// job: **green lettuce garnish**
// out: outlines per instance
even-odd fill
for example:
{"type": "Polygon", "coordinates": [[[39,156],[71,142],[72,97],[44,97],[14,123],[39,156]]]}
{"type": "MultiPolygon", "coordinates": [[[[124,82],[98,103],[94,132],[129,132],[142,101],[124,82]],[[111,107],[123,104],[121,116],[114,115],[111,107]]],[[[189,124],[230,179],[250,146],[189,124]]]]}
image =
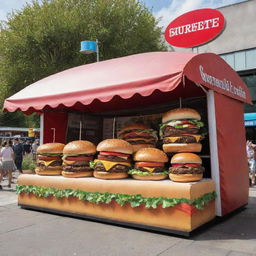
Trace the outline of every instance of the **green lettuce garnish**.
{"type": "Polygon", "coordinates": [[[164,175],[168,175],[168,171],[165,171],[157,173],[153,173],[137,170],[139,169],[132,169],[128,171],[128,174],[132,175],[147,176],[151,176],[164,175]]]}
{"type": "Polygon", "coordinates": [[[50,188],[32,185],[16,185],[16,190],[18,194],[25,193],[34,195],[38,197],[49,197],[53,196],[58,199],[64,198],[75,197],[82,201],[86,201],[88,202],[97,204],[102,203],[108,204],[112,201],[116,201],[121,207],[128,202],[132,208],[137,207],[143,205],[147,208],[157,208],[160,204],[162,208],[172,207],[180,203],[187,203],[194,206],[199,210],[203,210],[206,205],[217,197],[216,192],[212,192],[205,194],[200,197],[193,200],[182,198],[153,197],[144,197],[139,194],[134,195],[126,194],[115,193],[103,192],[88,192],[80,190],[66,189],[50,188]]]}

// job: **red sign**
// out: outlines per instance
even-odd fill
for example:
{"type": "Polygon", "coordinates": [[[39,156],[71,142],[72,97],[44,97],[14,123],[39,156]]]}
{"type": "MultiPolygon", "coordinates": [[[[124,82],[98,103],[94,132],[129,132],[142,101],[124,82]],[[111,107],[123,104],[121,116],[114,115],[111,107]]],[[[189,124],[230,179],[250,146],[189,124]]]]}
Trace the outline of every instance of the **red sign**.
{"type": "Polygon", "coordinates": [[[170,23],[167,27],[165,31],[165,38],[168,43],[174,46],[179,47],[192,47],[200,45],[205,43],[211,40],[219,35],[223,29],[225,24],[225,19],[221,12],[215,9],[200,9],[198,10],[190,11],[178,17],[170,23]]]}

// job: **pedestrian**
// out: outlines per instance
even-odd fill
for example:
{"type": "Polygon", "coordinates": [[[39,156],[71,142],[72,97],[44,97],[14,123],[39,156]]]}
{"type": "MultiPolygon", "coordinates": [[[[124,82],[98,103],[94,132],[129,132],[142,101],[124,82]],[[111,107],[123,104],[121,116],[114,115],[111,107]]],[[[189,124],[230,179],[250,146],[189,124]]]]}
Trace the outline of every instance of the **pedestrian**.
{"type": "Polygon", "coordinates": [[[256,164],[256,149],[256,145],[254,145],[251,141],[247,141],[246,146],[247,156],[249,168],[249,176],[251,180],[251,184],[254,185],[255,185],[255,180],[256,164]]]}
{"type": "Polygon", "coordinates": [[[33,142],[32,147],[32,152],[34,162],[36,159],[36,155],[37,149],[39,146],[39,140],[37,139],[33,142]]]}
{"type": "MultiPolygon", "coordinates": [[[[14,156],[14,152],[12,148],[12,145],[11,140],[9,143],[5,142],[2,144],[2,148],[0,152],[0,157],[2,164],[2,169],[0,173],[0,183],[1,184],[3,177],[3,173],[6,172],[7,172],[8,176],[8,187],[11,187],[12,177],[12,173],[14,169],[15,171],[14,156]]],[[[2,186],[0,184],[0,190],[1,188],[2,190],[2,186]]]]}
{"type": "Polygon", "coordinates": [[[31,143],[30,145],[29,140],[26,140],[24,144],[23,145],[23,153],[26,154],[30,154],[31,150],[31,143]]]}
{"type": "Polygon", "coordinates": [[[22,173],[22,169],[23,153],[23,146],[21,142],[20,144],[20,140],[17,138],[15,138],[14,141],[13,149],[14,151],[14,158],[15,164],[20,173],[22,173]]]}

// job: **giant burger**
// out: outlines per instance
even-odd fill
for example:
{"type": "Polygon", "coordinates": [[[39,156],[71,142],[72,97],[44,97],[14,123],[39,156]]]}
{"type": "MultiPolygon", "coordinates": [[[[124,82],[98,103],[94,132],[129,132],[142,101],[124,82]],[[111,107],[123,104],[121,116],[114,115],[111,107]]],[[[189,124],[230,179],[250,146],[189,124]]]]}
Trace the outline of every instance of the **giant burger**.
{"type": "Polygon", "coordinates": [[[158,139],[157,134],[157,132],[146,125],[141,123],[134,123],[125,126],[119,131],[118,131],[117,135],[119,139],[122,139],[132,144],[133,148],[135,152],[142,148],[155,147],[156,143],[158,139]]]}
{"type": "Polygon", "coordinates": [[[160,180],[164,179],[168,177],[168,171],[166,171],[165,167],[165,163],[168,162],[168,158],[166,154],[162,151],[158,149],[154,148],[144,148],[137,151],[134,156],[134,161],[136,161],[134,165],[134,169],[133,169],[128,172],[134,179],[145,180],[160,180]]]}
{"type": "Polygon", "coordinates": [[[203,137],[199,134],[200,128],[204,125],[201,121],[201,117],[199,113],[195,110],[190,108],[177,108],[179,109],[174,109],[167,112],[163,115],[162,119],[162,123],[160,127],[160,137],[163,138],[163,148],[164,152],[168,153],[175,152],[201,152],[202,146],[200,141],[203,137]]]}
{"type": "Polygon", "coordinates": [[[36,166],[35,172],[39,175],[60,175],[62,171],[62,157],[63,149],[65,145],[61,143],[47,143],[42,145],[37,148],[37,168],[36,166]]]}
{"type": "Polygon", "coordinates": [[[98,156],[96,160],[94,160],[94,177],[102,179],[120,179],[128,177],[128,172],[131,168],[131,154],[133,153],[133,149],[132,145],[124,140],[118,139],[106,139],[98,144],[97,149],[99,152],[98,156]]]}
{"type": "Polygon", "coordinates": [[[202,160],[201,159],[198,155],[191,153],[179,153],[174,155],[171,159],[171,166],[169,169],[169,177],[172,181],[181,182],[188,182],[197,181],[201,180],[203,176],[204,168],[201,164],[202,164],[202,160]]]}
{"type": "Polygon", "coordinates": [[[63,168],[62,175],[65,177],[84,177],[93,176],[93,169],[89,166],[96,152],[96,146],[92,143],[88,141],[79,140],[77,141],[73,141],[69,143],[64,147],[63,152],[63,168]]]}

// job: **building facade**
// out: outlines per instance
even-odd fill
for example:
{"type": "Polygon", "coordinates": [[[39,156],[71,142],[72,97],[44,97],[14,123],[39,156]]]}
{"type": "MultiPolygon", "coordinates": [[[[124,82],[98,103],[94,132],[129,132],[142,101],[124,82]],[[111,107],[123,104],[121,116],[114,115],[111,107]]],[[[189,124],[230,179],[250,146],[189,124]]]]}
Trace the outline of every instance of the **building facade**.
{"type": "Polygon", "coordinates": [[[219,8],[218,9],[223,15],[225,19],[225,27],[221,34],[217,37],[203,45],[191,48],[183,48],[173,47],[175,51],[191,51],[197,53],[213,52],[221,56],[233,69],[237,71],[240,76],[247,85],[251,93],[253,105],[245,105],[245,123],[247,135],[247,138],[256,142],[256,119],[252,121],[251,117],[256,115],[256,0],[248,0],[238,3],[219,8]]]}

